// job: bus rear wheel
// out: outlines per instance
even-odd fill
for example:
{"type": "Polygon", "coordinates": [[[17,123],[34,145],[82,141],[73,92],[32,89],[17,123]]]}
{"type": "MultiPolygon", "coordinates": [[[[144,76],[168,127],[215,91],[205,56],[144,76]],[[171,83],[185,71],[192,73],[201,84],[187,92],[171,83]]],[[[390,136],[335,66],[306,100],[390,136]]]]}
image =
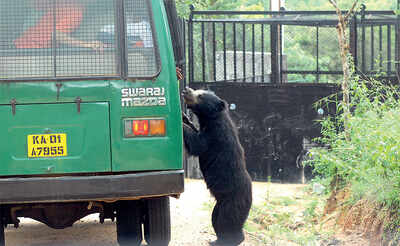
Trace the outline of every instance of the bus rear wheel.
{"type": "Polygon", "coordinates": [[[119,201],[116,208],[116,214],[117,222],[116,220],[117,232],[117,240],[120,246],[140,246],[143,239],[142,236],[142,207],[140,201],[119,201]]]}
{"type": "Polygon", "coordinates": [[[166,246],[169,244],[171,237],[170,207],[169,197],[161,197],[149,199],[145,201],[145,210],[144,229],[144,233],[145,239],[148,244],[152,246],[166,246]]]}

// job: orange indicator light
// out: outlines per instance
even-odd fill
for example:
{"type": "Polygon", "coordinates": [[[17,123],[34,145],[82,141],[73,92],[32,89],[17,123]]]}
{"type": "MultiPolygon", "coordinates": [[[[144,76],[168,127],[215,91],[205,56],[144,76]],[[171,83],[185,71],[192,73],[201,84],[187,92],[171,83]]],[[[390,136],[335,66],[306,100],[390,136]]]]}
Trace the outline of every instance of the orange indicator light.
{"type": "Polygon", "coordinates": [[[165,136],[166,129],[165,124],[165,120],[157,119],[153,119],[151,120],[150,121],[150,135],[153,136],[165,136]]]}

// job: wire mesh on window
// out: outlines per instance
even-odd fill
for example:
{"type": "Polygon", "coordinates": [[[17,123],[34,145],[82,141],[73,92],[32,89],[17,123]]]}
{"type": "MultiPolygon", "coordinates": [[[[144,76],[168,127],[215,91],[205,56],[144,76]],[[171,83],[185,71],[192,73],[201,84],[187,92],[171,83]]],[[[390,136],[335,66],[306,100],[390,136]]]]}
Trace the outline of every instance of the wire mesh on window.
{"type": "Polygon", "coordinates": [[[108,27],[114,27],[115,18],[113,1],[105,0],[95,0],[91,1],[79,0],[32,0],[26,1],[18,0],[14,1],[0,0],[0,79],[41,77],[45,78],[54,77],[101,76],[116,75],[116,53],[114,33],[105,39],[103,30],[108,27]]]}
{"type": "Polygon", "coordinates": [[[150,7],[148,0],[125,0],[124,3],[126,30],[126,44],[128,67],[128,77],[153,77],[159,70],[159,62],[156,55],[155,43],[153,38],[151,21],[149,9],[150,7]]]}

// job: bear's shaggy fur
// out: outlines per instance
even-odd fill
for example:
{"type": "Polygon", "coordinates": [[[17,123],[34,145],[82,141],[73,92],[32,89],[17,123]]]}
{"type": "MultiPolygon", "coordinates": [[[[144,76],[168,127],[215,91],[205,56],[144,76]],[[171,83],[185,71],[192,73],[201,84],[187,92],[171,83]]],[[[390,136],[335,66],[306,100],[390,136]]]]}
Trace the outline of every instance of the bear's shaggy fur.
{"type": "Polygon", "coordinates": [[[244,240],[243,226],[248,216],[252,201],[252,188],[251,179],[246,169],[244,154],[243,149],[239,141],[237,130],[229,115],[226,102],[222,100],[211,91],[199,90],[194,90],[187,88],[183,92],[183,96],[186,104],[198,118],[200,125],[199,131],[184,115],[184,140],[185,146],[189,154],[194,156],[198,156],[201,170],[208,188],[217,201],[212,214],[212,224],[218,239],[211,244],[215,245],[227,245],[231,246],[238,245],[244,240]]]}

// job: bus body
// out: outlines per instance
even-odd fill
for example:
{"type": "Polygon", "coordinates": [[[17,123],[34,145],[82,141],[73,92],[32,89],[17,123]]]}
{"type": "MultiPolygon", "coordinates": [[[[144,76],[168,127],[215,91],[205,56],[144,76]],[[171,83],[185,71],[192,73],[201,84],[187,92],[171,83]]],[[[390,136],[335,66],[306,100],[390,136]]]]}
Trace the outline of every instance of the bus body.
{"type": "MultiPolygon", "coordinates": [[[[55,228],[65,228],[84,216],[93,213],[100,213],[100,220],[116,218],[118,242],[122,245],[140,245],[143,223],[147,242],[168,244],[170,236],[169,205],[168,196],[178,196],[183,190],[181,108],[171,39],[164,4],[159,0],[0,0],[0,209],[0,227],[10,224],[18,225],[18,217],[30,217],[55,228]]],[[[0,232],[0,245],[4,245],[4,228],[0,232]]]]}

